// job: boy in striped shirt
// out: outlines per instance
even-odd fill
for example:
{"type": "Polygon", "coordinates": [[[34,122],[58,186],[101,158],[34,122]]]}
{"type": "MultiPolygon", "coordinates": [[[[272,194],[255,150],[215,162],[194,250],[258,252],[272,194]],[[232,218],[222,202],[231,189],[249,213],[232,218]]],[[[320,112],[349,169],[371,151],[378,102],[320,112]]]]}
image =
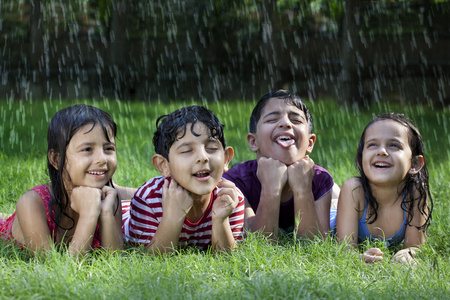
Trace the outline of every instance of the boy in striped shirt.
{"type": "Polygon", "coordinates": [[[215,250],[225,250],[234,249],[237,241],[243,238],[244,201],[241,193],[232,182],[221,178],[234,154],[232,147],[226,147],[222,124],[212,112],[202,106],[189,106],[160,117],[156,120],[157,127],[153,139],[156,154],[152,157],[152,162],[161,175],[149,180],[136,191],[129,207],[124,209],[122,227],[125,240],[136,244],[145,244],[149,253],[171,252],[174,248],[190,245],[203,249],[210,246],[215,250]]]}

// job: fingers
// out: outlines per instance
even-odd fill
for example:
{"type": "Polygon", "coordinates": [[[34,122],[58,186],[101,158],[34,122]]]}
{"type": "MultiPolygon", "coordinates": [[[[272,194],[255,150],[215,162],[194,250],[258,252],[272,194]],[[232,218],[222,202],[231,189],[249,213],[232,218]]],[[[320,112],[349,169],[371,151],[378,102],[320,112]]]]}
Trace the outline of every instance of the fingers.
{"type": "Polygon", "coordinates": [[[103,200],[110,195],[114,196],[114,198],[117,194],[117,191],[113,188],[109,186],[105,186],[101,189],[102,195],[101,199],[103,200]]]}
{"type": "Polygon", "coordinates": [[[238,195],[235,184],[229,180],[223,179],[217,184],[217,186],[222,189],[218,192],[218,197],[222,197],[226,196],[230,198],[229,200],[232,202],[236,202],[237,204],[238,199],[238,195]]]}
{"type": "Polygon", "coordinates": [[[370,248],[372,249],[368,249],[365,253],[369,254],[370,255],[382,256],[383,254],[383,252],[378,248],[370,248]]]}
{"type": "Polygon", "coordinates": [[[91,213],[92,212],[96,213],[100,211],[101,200],[102,196],[102,190],[95,188],[81,186],[73,189],[72,194],[70,200],[70,205],[73,210],[79,214],[91,213]]]}
{"type": "Polygon", "coordinates": [[[181,211],[185,212],[185,215],[189,211],[193,204],[193,199],[189,192],[180,185],[172,178],[171,180],[165,179],[162,192],[162,200],[163,210],[177,213],[181,211]]]}
{"type": "Polygon", "coordinates": [[[378,248],[372,248],[364,252],[364,261],[367,263],[374,263],[374,262],[383,260],[383,256],[382,258],[383,252],[378,248]]]}

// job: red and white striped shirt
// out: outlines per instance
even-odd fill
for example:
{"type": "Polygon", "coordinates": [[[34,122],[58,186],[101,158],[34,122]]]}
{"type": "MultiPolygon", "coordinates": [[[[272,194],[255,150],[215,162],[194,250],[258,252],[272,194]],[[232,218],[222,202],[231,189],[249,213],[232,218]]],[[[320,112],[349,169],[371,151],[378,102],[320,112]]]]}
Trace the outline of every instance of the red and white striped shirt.
{"type": "MultiPolygon", "coordinates": [[[[122,229],[125,240],[133,243],[148,245],[154,236],[163,216],[162,201],[162,190],[165,177],[159,176],[149,180],[137,190],[130,204],[122,202],[123,209],[122,218],[122,229]]],[[[219,191],[219,187],[215,187],[211,194],[211,200],[204,214],[198,222],[193,223],[185,219],[179,238],[179,246],[191,245],[203,249],[211,244],[211,234],[212,224],[211,209],[219,191]]],[[[237,189],[239,202],[237,206],[229,217],[230,226],[235,240],[238,241],[243,239],[244,205],[244,198],[239,189],[237,189]]]]}

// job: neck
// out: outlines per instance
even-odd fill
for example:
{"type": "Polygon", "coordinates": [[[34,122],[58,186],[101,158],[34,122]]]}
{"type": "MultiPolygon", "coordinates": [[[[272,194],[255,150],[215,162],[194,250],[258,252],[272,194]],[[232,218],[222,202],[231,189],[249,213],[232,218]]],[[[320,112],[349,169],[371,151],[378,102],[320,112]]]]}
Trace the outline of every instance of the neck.
{"type": "Polygon", "coordinates": [[[199,221],[204,214],[209,205],[211,196],[210,194],[206,195],[195,195],[191,194],[192,197],[194,201],[193,200],[193,205],[189,211],[186,217],[186,219],[193,223],[195,223],[199,221]]]}
{"type": "Polygon", "coordinates": [[[375,186],[371,185],[371,189],[372,193],[376,200],[380,205],[390,205],[395,203],[398,199],[402,197],[401,192],[399,196],[399,186],[388,186],[390,187],[384,186],[383,187],[375,186]]]}

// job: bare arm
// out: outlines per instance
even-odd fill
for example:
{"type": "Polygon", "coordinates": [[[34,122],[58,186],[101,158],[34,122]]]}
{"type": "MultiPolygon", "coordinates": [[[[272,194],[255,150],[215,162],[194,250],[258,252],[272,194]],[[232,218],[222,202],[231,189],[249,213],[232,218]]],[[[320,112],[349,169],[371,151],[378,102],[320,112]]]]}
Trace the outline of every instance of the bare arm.
{"type": "Polygon", "coordinates": [[[94,234],[101,211],[101,191],[100,189],[81,186],[73,189],[70,204],[72,209],[79,214],[79,218],[76,224],[76,228],[69,247],[69,253],[73,255],[82,255],[88,252],[91,247],[94,234]]]}
{"type": "Polygon", "coordinates": [[[114,188],[116,189],[119,199],[120,200],[127,200],[132,198],[137,189],[138,188],[128,187],[124,187],[114,184],[114,188]]]}
{"type": "Polygon", "coordinates": [[[274,238],[278,235],[279,217],[281,192],[287,181],[287,166],[277,160],[269,158],[260,158],[258,161],[258,165],[257,176],[262,185],[260,200],[256,214],[246,200],[245,217],[245,227],[251,231],[261,231],[266,235],[274,238]]]}
{"type": "MultiPolygon", "coordinates": [[[[343,184],[340,192],[338,204],[336,225],[337,237],[340,242],[348,244],[356,255],[357,253],[356,249],[358,242],[358,229],[359,213],[364,207],[360,205],[361,201],[364,201],[364,193],[358,178],[351,178],[346,181],[343,184]]],[[[364,262],[371,263],[382,260],[382,256],[383,254],[379,248],[371,248],[359,256],[364,262]]]]}
{"type": "Polygon", "coordinates": [[[422,231],[416,228],[421,226],[425,223],[425,219],[419,211],[416,201],[414,209],[414,216],[410,226],[406,226],[405,236],[403,244],[403,249],[397,252],[390,261],[401,263],[407,263],[414,264],[418,262],[414,258],[418,253],[420,251],[419,247],[425,244],[425,239],[426,231],[422,231]]]}
{"type": "Polygon", "coordinates": [[[224,251],[234,249],[236,245],[229,221],[229,217],[233,212],[237,205],[239,200],[235,185],[231,181],[225,180],[219,181],[218,187],[222,188],[219,192],[216,200],[214,201],[212,209],[212,233],[211,242],[214,250],[224,251]]]}
{"type": "Polygon", "coordinates": [[[186,190],[185,190],[172,179],[172,181],[165,180],[162,193],[163,216],[159,225],[152,239],[150,244],[147,248],[147,252],[153,254],[168,252],[170,252],[178,246],[179,237],[187,214],[193,205],[193,200],[186,190]]]}
{"type": "Polygon", "coordinates": [[[101,243],[104,248],[111,250],[123,249],[122,221],[121,214],[121,206],[120,201],[117,201],[117,191],[113,188],[106,186],[102,190],[102,195],[101,212],[99,218],[99,225],[101,237],[101,243]],[[119,207],[117,207],[117,202],[119,203],[119,207]]]}
{"type": "Polygon", "coordinates": [[[298,236],[311,238],[316,235],[325,236],[329,230],[330,209],[331,201],[331,193],[328,193],[316,201],[314,201],[314,196],[312,190],[312,183],[314,176],[314,161],[307,156],[306,157],[288,167],[288,181],[294,197],[294,210],[296,218],[296,225],[298,221],[297,232],[298,236]]]}
{"type": "Polygon", "coordinates": [[[12,229],[12,234],[16,241],[22,244],[33,253],[42,250],[50,250],[53,244],[53,239],[50,233],[47,222],[47,216],[44,204],[38,193],[34,191],[29,191],[21,196],[18,201],[16,207],[16,214],[12,229]]]}

